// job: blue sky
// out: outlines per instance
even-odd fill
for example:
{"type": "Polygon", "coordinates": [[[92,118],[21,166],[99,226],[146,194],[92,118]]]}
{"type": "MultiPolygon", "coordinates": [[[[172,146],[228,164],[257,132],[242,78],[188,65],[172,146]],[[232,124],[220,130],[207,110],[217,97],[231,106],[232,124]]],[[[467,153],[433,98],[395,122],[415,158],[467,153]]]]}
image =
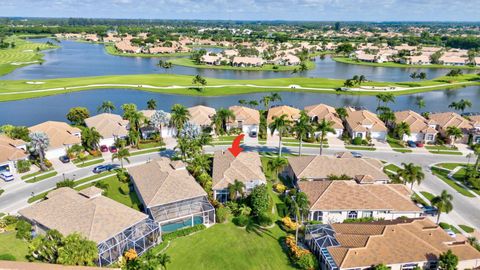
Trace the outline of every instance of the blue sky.
{"type": "Polygon", "coordinates": [[[208,19],[243,20],[307,20],[326,21],[330,20],[369,21],[480,21],[480,0],[346,0],[0,0],[0,16],[64,17],[137,18],[164,19],[208,19]]]}

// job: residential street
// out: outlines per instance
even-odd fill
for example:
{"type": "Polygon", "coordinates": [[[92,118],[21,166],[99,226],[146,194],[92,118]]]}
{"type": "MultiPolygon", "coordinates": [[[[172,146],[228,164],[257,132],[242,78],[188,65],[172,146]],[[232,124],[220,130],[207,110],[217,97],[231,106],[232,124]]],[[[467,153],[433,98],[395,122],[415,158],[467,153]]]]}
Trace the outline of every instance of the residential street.
{"type": "MultiPolygon", "coordinates": [[[[420,186],[414,186],[414,191],[427,191],[436,195],[440,194],[442,190],[447,190],[453,197],[454,210],[447,215],[443,214],[441,219],[446,222],[454,224],[463,224],[473,226],[480,228],[480,197],[470,198],[466,197],[459,193],[442,181],[431,174],[429,166],[436,163],[445,162],[467,162],[466,156],[446,155],[439,155],[419,153],[410,153],[406,154],[385,150],[378,150],[376,151],[359,151],[367,157],[375,158],[399,165],[403,162],[412,162],[423,167],[425,174],[425,179],[420,186]]],[[[63,180],[63,173],[49,179],[30,184],[28,183],[20,182],[5,188],[5,193],[0,196],[0,212],[7,212],[12,213],[28,205],[27,200],[32,196],[54,188],[56,183],[63,180]]],[[[80,179],[92,175],[92,169],[99,164],[70,171],[65,173],[65,178],[74,179],[80,179]]],[[[126,165],[127,167],[137,165],[159,156],[158,152],[130,157],[131,163],[126,165]]],[[[241,146],[247,151],[276,152],[278,148],[269,146],[241,146]]],[[[342,150],[341,148],[324,148],[324,155],[331,155],[342,150]]],[[[320,153],[318,148],[305,148],[302,153],[312,155],[320,153]]],[[[205,147],[207,154],[217,150],[229,148],[227,146],[216,146],[214,147],[205,147]]],[[[284,147],[284,153],[298,153],[298,147],[284,147]]],[[[165,150],[159,155],[166,156],[170,156],[174,152],[171,150],[165,150]]],[[[113,163],[107,158],[105,163],[113,163]]]]}

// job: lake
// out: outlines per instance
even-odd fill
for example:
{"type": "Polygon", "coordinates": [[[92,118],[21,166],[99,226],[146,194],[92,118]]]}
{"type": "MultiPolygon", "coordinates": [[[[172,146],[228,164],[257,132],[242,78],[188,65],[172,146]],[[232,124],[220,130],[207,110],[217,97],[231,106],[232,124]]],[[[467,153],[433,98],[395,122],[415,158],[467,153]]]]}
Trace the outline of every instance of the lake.
{"type": "MultiPolygon", "coordinates": [[[[256,79],[290,77],[316,77],[346,79],[358,75],[365,75],[368,80],[381,81],[407,81],[412,80],[408,75],[413,72],[425,72],[428,79],[444,75],[449,71],[448,69],[408,68],[388,68],[346,64],[335,62],[329,56],[323,57],[316,57],[316,68],[302,73],[266,71],[245,71],[231,70],[209,69],[175,66],[167,70],[157,66],[159,59],[169,60],[166,58],[123,57],[110,55],[105,52],[103,44],[97,44],[65,40],[60,43],[60,48],[53,50],[45,51],[45,62],[41,64],[31,65],[18,69],[0,78],[13,80],[26,79],[36,80],[56,78],[110,75],[165,73],[192,75],[200,74],[205,77],[229,79],[256,79]]],[[[32,39],[36,42],[45,42],[50,39],[32,39]]],[[[218,52],[222,49],[214,48],[207,48],[207,50],[218,52]]]]}
{"type": "MultiPolygon", "coordinates": [[[[212,97],[203,97],[165,94],[123,89],[103,89],[99,90],[84,91],[45,97],[0,103],[0,125],[9,124],[30,126],[48,120],[66,121],[65,115],[71,107],[80,106],[86,106],[92,115],[97,113],[97,107],[105,100],[111,100],[117,107],[116,113],[121,113],[120,106],[125,103],[136,103],[139,109],[145,109],[147,100],[154,98],[158,105],[158,109],[169,111],[173,104],[180,103],[186,106],[203,105],[216,108],[225,107],[238,104],[238,100],[242,99],[249,100],[260,100],[266,93],[212,97]]],[[[460,89],[435,91],[412,95],[397,96],[395,103],[388,105],[394,110],[403,110],[410,109],[420,111],[442,111],[451,110],[447,107],[452,101],[456,101],[462,98],[474,101],[474,107],[470,111],[478,110],[478,102],[480,98],[480,86],[471,86],[460,89]],[[423,97],[426,103],[426,107],[420,110],[416,109],[415,102],[417,96],[423,97]]],[[[376,98],[372,96],[362,96],[288,92],[281,92],[282,100],[281,104],[287,104],[299,108],[318,103],[324,103],[335,107],[346,106],[362,106],[374,111],[377,104],[376,98]]]]}

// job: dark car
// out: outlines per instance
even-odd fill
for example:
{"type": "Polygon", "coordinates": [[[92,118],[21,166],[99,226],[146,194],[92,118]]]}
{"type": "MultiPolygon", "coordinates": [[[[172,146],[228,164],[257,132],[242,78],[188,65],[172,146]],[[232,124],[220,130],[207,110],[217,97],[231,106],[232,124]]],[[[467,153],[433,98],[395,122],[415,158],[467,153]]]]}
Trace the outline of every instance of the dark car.
{"type": "Polygon", "coordinates": [[[424,213],[424,214],[432,216],[436,216],[438,213],[438,209],[434,207],[430,206],[426,206],[422,208],[422,209],[424,213]]]}
{"type": "Polygon", "coordinates": [[[106,171],[110,171],[114,169],[118,168],[119,165],[115,164],[108,164],[106,165],[102,165],[96,166],[93,170],[94,173],[101,173],[106,171]]]}
{"type": "Polygon", "coordinates": [[[255,131],[251,131],[249,135],[251,138],[256,138],[257,136],[257,132],[255,131]]]}
{"type": "Polygon", "coordinates": [[[65,155],[66,156],[60,156],[59,159],[62,163],[68,163],[70,162],[70,158],[69,157],[65,155]]]}
{"type": "Polygon", "coordinates": [[[117,151],[118,151],[116,146],[110,146],[109,151],[112,153],[117,153],[117,151]]]}
{"type": "Polygon", "coordinates": [[[411,148],[416,148],[417,146],[415,142],[410,140],[408,142],[407,140],[407,145],[411,148]]]}
{"type": "Polygon", "coordinates": [[[107,146],[106,145],[102,145],[101,147],[100,145],[100,151],[103,152],[108,152],[109,150],[107,146]]]}

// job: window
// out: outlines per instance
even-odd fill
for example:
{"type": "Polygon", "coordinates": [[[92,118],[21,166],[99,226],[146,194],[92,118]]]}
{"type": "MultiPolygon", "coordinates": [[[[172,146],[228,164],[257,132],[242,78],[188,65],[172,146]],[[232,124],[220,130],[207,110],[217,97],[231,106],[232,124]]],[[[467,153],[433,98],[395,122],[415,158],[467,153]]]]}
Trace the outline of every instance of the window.
{"type": "Polygon", "coordinates": [[[427,136],[427,140],[432,141],[434,139],[434,135],[432,134],[428,134],[427,136]]]}
{"type": "Polygon", "coordinates": [[[362,138],[363,136],[363,134],[362,133],[358,133],[357,132],[356,137],[362,138]]]}
{"type": "Polygon", "coordinates": [[[348,214],[348,218],[351,219],[357,219],[358,215],[357,211],[349,211],[348,214]]]}
{"type": "Polygon", "coordinates": [[[313,215],[313,220],[318,221],[322,221],[323,217],[323,212],[321,211],[315,211],[313,215]]]}
{"type": "Polygon", "coordinates": [[[373,211],[363,211],[362,213],[362,217],[366,218],[370,218],[373,217],[373,211]]]}

